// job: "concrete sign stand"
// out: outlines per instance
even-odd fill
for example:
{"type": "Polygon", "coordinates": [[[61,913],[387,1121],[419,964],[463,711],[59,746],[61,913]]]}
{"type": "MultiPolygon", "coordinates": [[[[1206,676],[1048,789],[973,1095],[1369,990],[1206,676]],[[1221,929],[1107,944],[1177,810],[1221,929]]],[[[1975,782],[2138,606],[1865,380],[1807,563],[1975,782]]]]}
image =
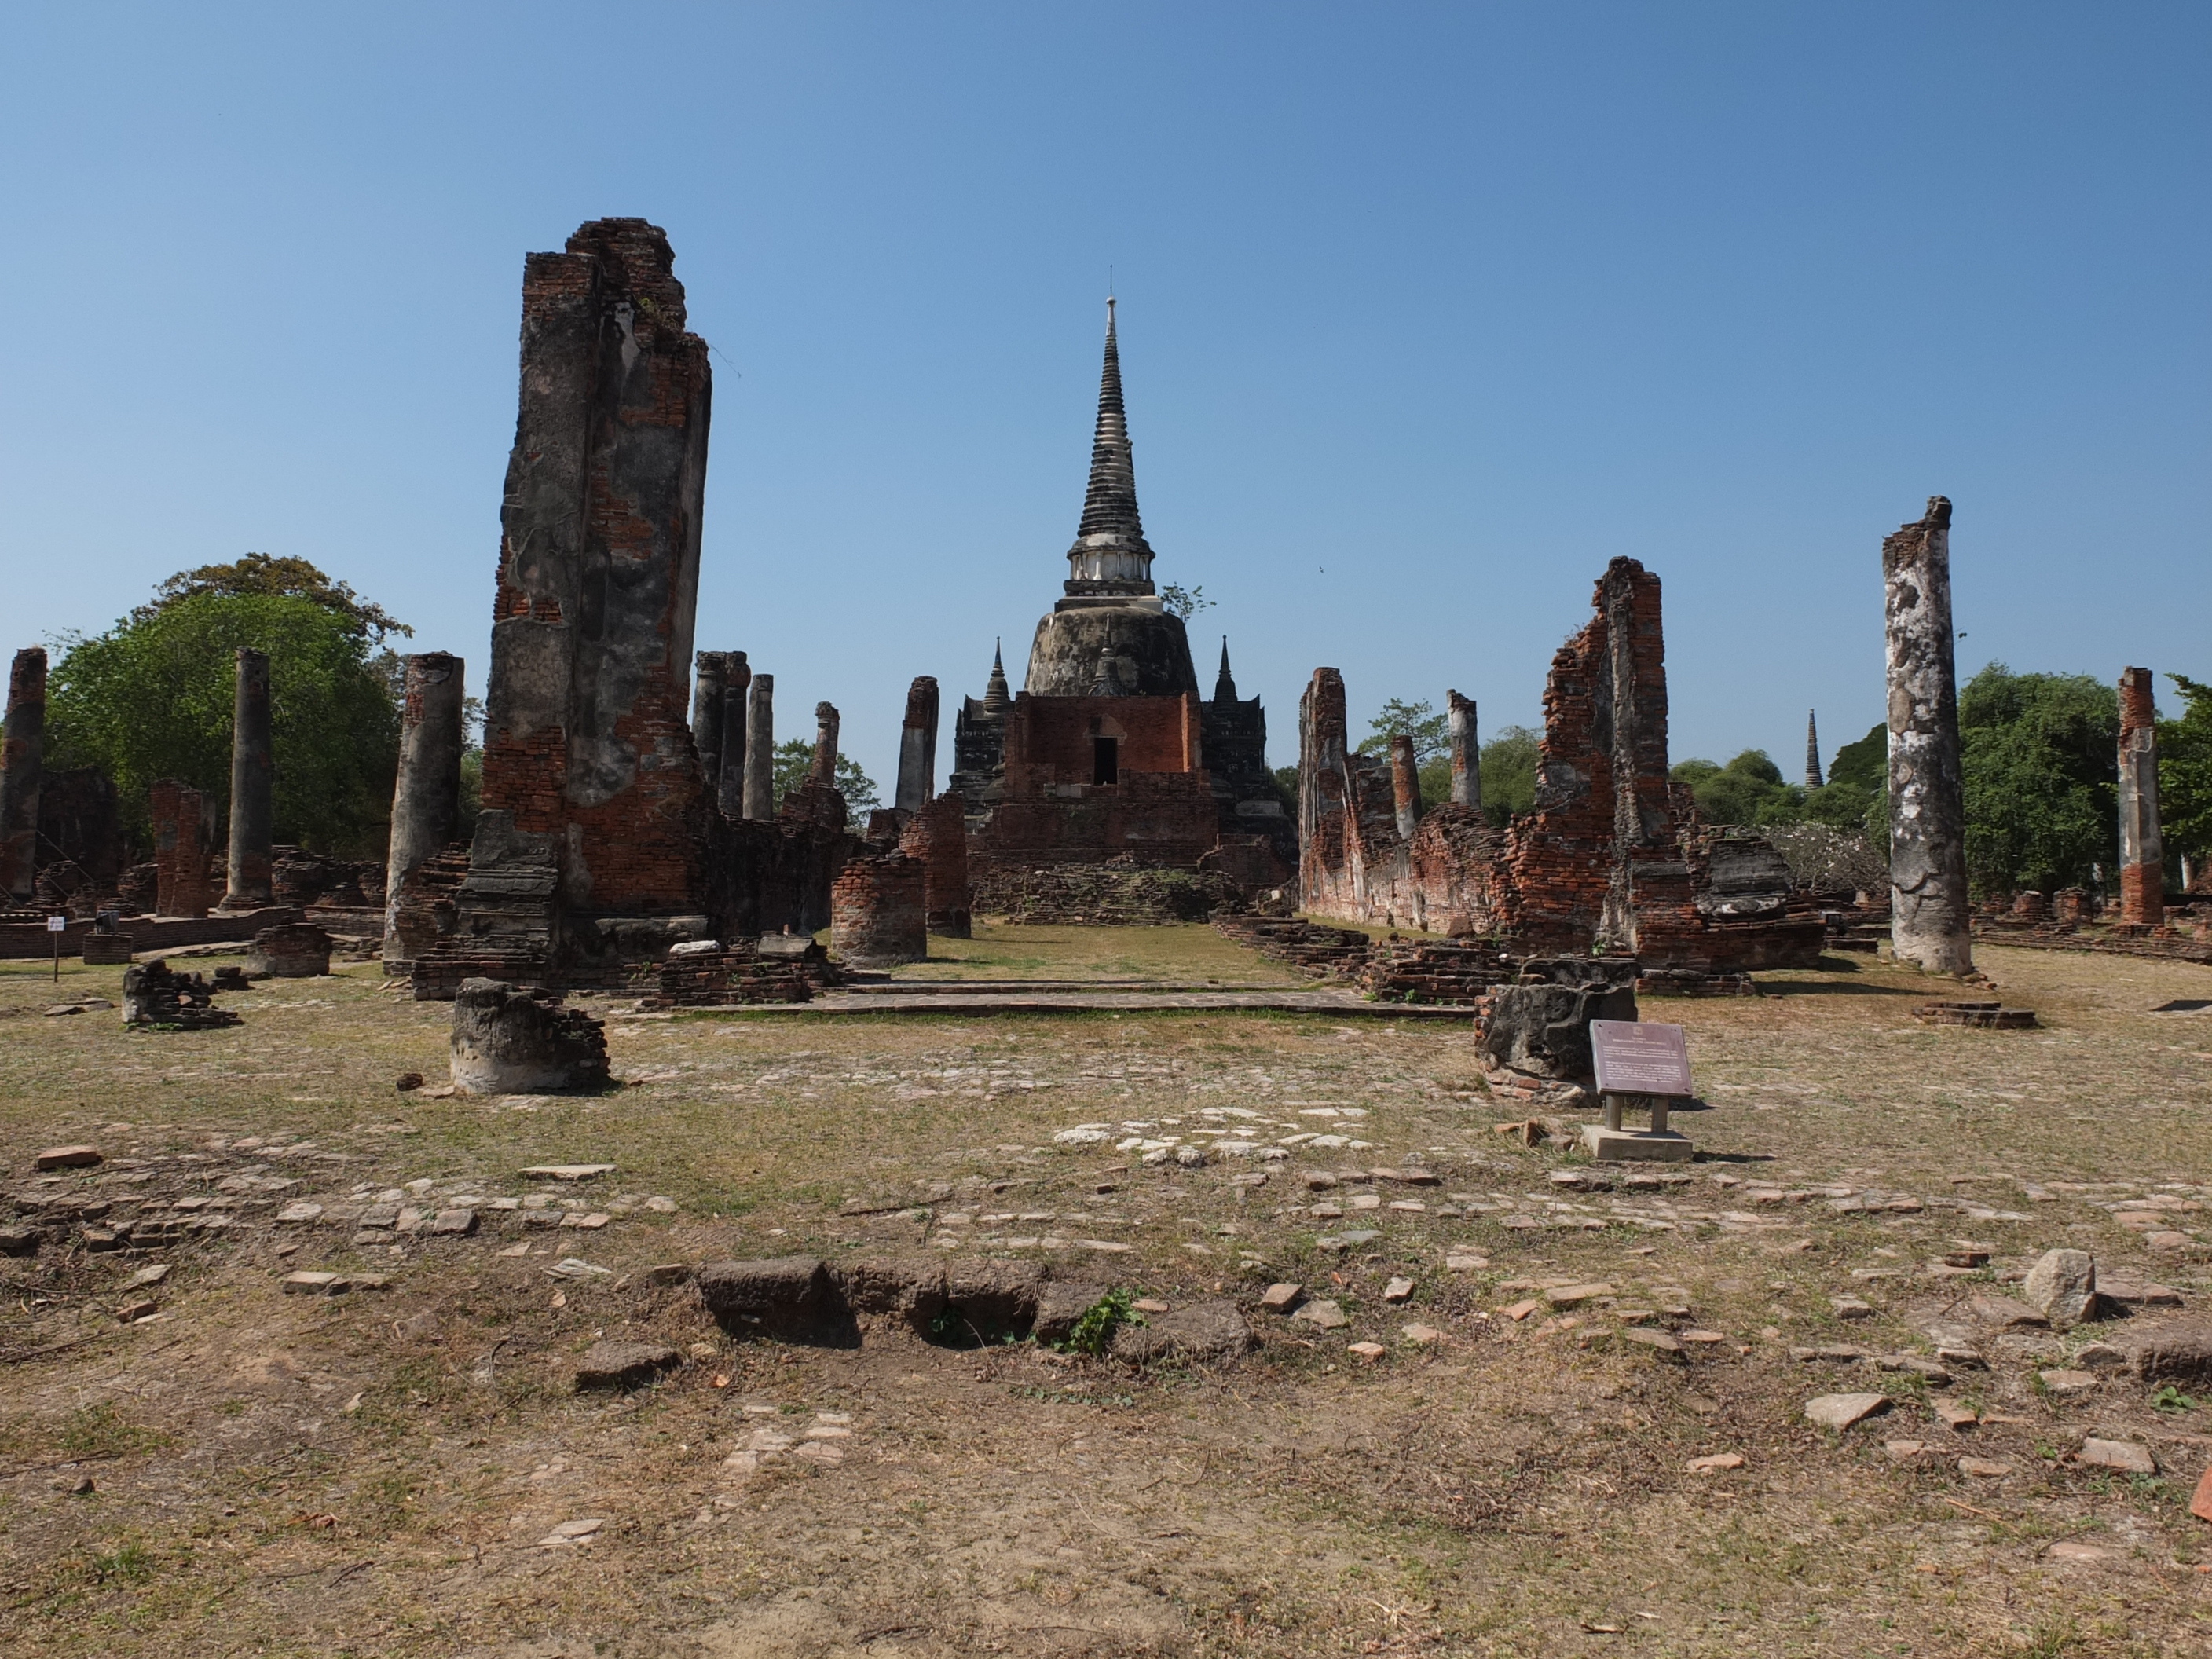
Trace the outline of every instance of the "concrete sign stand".
{"type": "Polygon", "coordinates": [[[1696,1148],[1686,1137],[1669,1127],[1668,1116],[1674,1104],[1693,1097],[1683,1029],[1676,1025],[1593,1019],[1589,1025],[1604,1122],[1583,1126],[1582,1141],[1594,1160],[1691,1162],[1696,1148]],[[1630,1106],[1649,1109],[1650,1128],[1638,1131],[1623,1127],[1623,1110],[1630,1106]]]}

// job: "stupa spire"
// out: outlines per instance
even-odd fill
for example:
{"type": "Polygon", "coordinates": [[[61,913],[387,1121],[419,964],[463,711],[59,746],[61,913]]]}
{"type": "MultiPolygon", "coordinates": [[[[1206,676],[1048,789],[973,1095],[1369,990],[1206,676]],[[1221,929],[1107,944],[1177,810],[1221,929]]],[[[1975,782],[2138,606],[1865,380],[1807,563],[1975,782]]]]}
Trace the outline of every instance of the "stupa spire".
{"type": "Polygon", "coordinates": [[[1817,732],[1816,711],[1808,710],[1806,760],[1805,786],[1808,790],[1823,787],[1823,781],[1817,732]]]}
{"type": "Polygon", "coordinates": [[[982,707],[987,714],[996,715],[1002,713],[1012,701],[1002,660],[1002,641],[994,640],[994,664],[988,679],[982,707]]]}
{"type": "Polygon", "coordinates": [[[1237,688],[1232,676],[1226,636],[1223,635],[1220,660],[1213,700],[1218,704],[1225,704],[1237,701],[1237,688]]]}
{"type": "Polygon", "coordinates": [[[1109,297],[1103,367],[1091,470],[1078,535],[1067,555],[1071,568],[1068,593],[1150,596],[1154,591],[1150,577],[1152,552],[1144,536],[1134,484],[1132,447],[1128,434],[1119,363],[1114,299],[1109,297]]]}

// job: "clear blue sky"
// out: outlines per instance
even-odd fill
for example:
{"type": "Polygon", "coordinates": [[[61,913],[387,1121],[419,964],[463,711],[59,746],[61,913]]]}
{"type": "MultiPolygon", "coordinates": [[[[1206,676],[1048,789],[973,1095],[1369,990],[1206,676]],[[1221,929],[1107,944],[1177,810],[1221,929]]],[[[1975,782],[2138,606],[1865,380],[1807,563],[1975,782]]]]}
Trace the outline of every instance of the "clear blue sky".
{"type": "Polygon", "coordinates": [[[1018,680],[1035,621],[1059,592],[1086,465],[1107,270],[1115,269],[1139,491],[1161,580],[1204,585],[1201,668],[1226,630],[1243,690],[1267,696],[1274,760],[1294,760],[1296,696],[1316,664],[1343,670],[1358,719],[1388,697],[1476,696],[1484,727],[1538,720],[1544,672],[1608,557],[1633,555],[1664,578],[1676,757],[1765,746],[1794,775],[1811,705],[1832,750],[1882,717],[1879,540],[1938,491],[1951,495],[1961,661],[2113,676],[2133,662],[2211,679],[2207,297],[2212,9],[2197,5],[842,5],[19,7],[0,72],[6,332],[0,337],[1,644],[106,626],[172,570],[255,550],[310,557],[483,669],[514,392],[520,262],[599,215],[644,215],[666,228],[718,373],[699,639],[775,672],[787,732],[820,696],[842,706],[849,750],[886,784],[908,678],[980,694],[996,634],[1018,680]]]}

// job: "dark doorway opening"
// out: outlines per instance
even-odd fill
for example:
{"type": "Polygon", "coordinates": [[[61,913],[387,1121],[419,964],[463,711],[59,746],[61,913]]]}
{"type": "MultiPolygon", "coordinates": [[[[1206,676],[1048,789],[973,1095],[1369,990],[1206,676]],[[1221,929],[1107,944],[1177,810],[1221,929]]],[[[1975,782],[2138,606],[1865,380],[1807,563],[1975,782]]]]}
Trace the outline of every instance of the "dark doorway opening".
{"type": "Polygon", "coordinates": [[[1111,737],[1098,737],[1094,738],[1094,784],[1113,784],[1118,782],[1117,739],[1111,737]]]}

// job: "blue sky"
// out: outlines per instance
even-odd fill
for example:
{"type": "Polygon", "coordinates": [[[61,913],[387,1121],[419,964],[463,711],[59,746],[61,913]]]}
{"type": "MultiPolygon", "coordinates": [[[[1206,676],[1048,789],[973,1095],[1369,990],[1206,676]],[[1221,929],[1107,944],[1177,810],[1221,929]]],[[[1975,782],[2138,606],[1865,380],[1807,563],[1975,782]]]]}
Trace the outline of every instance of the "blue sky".
{"type": "Polygon", "coordinates": [[[1204,585],[1200,663],[1228,632],[1243,689],[1267,696],[1274,760],[1294,760],[1296,696],[1314,665],[1341,668],[1358,718],[1389,697],[1475,696],[1484,727],[1538,720],[1544,672],[1610,556],[1636,556],[1664,578],[1675,757],[1766,747],[1794,774],[1812,706],[1830,751],[1882,717],[1879,541],[1937,490],[1951,495],[1962,673],[1988,660],[2110,678],[2135,662],[2211,679],[2207,294],[2212,12],[2201,5],[844,6],[505,6],[18,8],[0,71],[1,187],[14,257],[0,264],[1,610],[9,647],[110,623],[171,570],[254,550],[306,556],[416,624],[416,644],[485,661],[501,480],[513,428],[520,262],[599,215],[642,214],[666,228],[718,375],[698,639],[775,673],[787,730],[821,696],[842,706],[848,750],[884,782],[908,678],[979,694],[997,634],[1018,680],[1034,622],[1057,595],[1083,493],[1108,267],[1114,269],[1140,496],[1161,580],[1204,585]]]}

